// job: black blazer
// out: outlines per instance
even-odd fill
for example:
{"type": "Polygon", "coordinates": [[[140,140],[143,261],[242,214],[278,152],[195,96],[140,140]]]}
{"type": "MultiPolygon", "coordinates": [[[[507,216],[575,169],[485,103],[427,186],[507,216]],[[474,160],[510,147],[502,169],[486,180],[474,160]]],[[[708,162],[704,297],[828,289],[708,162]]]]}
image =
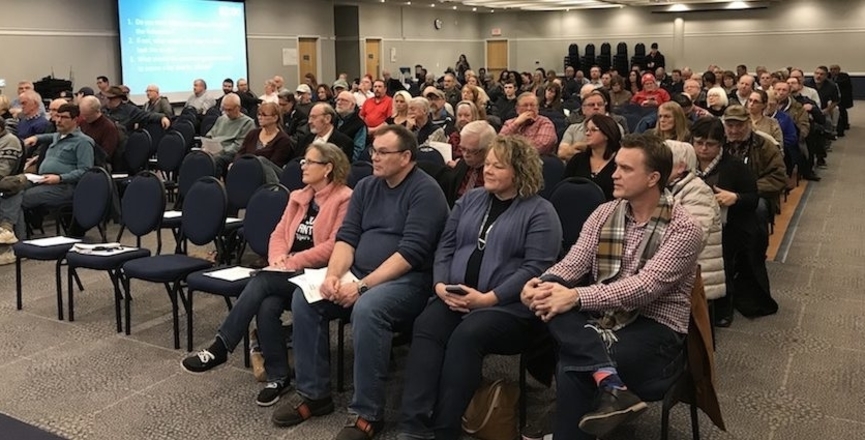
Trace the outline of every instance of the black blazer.
{"type": "Polygon", "coordinates": [[[757,231],[757,223],[756,210],[759,198],[757,190],[756,178],[748,166],[740,160],[725,153],[721,160],[708,176],[702,178],[710,187],[714,185],[722,189],[739,194],[739,199],[737,203],[729,207],[727,215],[727,222],[724,228],[724,237],[730,237],[740,241],[754,236],[757,231]]]}
{"type": "MultiPolygon", "coordinates": [[[[334,127],[334,128],[328,140],[328,142],[333,144],[340,148],[347,156],[349,163],[351,163],[354,150],[354,141],[346,135],[340,132],[334,127]]],[[[309,133],[301,139],[301,142],[299,142],[296,149],[289,160],[294,158],[303,156],[309,145],[313,143],[317,135],[312,133],[309,133]]]]}

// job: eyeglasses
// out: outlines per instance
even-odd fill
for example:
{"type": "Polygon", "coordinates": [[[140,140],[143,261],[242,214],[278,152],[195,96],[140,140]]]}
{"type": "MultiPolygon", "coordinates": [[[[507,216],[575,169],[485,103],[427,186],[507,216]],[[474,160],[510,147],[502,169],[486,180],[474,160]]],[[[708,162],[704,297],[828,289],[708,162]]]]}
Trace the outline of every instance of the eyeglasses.
{"type": "Polygon", "coordinates": [[[460,146],[459,148],[461,152],[465,155],[472,155],[482,153],[484,149],[482,148],[475,148],[471,149],[466,147],[460,146]]]}
{"type": "Polygon", "coordinates": [[[586,130],[587,133],[595,133],[600,132],[600,129],[597,127],[587,127],[586,130]]]}
{"type": "Polygon", "coordinates": [[[322,161],[317,161],[309,159],[301,159],[298,163],[302,166],[310,164],[322,165],[326,165],[330,162],[322,161]]]}
{"type": "Polygon", "coordinates": [[[378,150],[372,147],[371,146],[368,150],[368,151],[371,157],[378,156],[384,156],[392,154],[398,154],[408,150],[385,151],[379,150],[378,150]]]}

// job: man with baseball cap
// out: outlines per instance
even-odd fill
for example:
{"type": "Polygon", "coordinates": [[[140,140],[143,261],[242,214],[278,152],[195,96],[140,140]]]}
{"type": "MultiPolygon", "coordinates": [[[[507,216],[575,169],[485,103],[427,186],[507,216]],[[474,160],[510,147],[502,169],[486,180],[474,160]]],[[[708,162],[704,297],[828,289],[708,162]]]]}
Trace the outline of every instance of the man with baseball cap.
{"type": "Polygon", "coordinates": [[[345,91],[349,90],[349,87],[347,81],[343,79],[337,79],[332,85],[332,90],[335,98],[335,96],[336,96],[343,91],[345,91]]]}
{"type": "Polygon", "coordinates": [[[451,133],[455,131],[455,126],[452,117],[445,107],[446,101],[445,93],[441,90],[432,86],[428,86],[423,91],[422,96],[429,100],[431,111],[431,121],[434,126],[443,128],[446,136],[450,136],[451,133]]]}
{"type": "Polygon", "coordinates": [[[296,109],[301,112],[305,115],[308,116],[312,107],[312,102],[311,95],[312,91],[308,84],[301,84],[297,86],[295,91],[295,95],[297,103],[296,105],[296,109]]]}

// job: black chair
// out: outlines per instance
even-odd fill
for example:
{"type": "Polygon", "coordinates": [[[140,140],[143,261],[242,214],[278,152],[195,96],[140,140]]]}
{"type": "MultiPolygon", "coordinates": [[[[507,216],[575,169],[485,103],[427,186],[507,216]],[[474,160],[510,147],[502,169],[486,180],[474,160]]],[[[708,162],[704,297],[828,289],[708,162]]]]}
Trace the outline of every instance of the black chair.
{"type": "MultiPolygon", "coordinates": [[[[78,268],[103,271],[107,272],[114,288],[117,332],[121,332],[121,310],[120,301],[124,296],[121,289],[123,264],[134,259],[151,256],[151,250],[141,248],[141,237],[155,231],[159,234],[159,228],[166,203],[166,197],[164,187],[160,178],[150,171],[143,171],[133,178],[127,186],[121,204],[124,229],[128,228],[136,237],[136,247],[117,254],[103,256],[81,253],[71,249],[66,255],[68,270],[68,298],[69,322],[74,321],[74,301],[72,280],[78,268]]],[[[127,320],[126,334],[130,334],[130,326],[127,320]]],[[[157,247],[157,254],[162,250],[157,247]]],[[[126,301],[127,309],[130,302],[126,301]]]]}
{"type": "Polygon", "coordinates": [[[445,165],[444,157],[435,149],[431,147],[425,146],[419,148],[417,156],[417,162],[427,162],[436,164],[445,165]]]}
{"type": "Polygon", "coordinates": [[[151,147],[150,156],[156,154],[156,150],[161,140],[164,136],[166,132],[163,128],[160,123],[150,123],[143,129],[150,134],[151,140],[151,147]]]}
{"type": "Polygon", "coordinates": [[[156,160],[156,168],[164,174],[166,187],[167,191],[172,191],[176,186],[177,175],[180,167],[188,151],[184,141],[183,135],[177,131],[169,131],[162,139],[157,147],[156,160]]]}
{"type": "MultiPolygon", "coordinates": [[[[269,238],[282,216],[288,202],[289,192],[283,185],[274,184],[260,189],[256,192],[250,201],[244,221],[243,234],[245,241],[256,254],[267,258],[268,252],[269,238]]],[[[235,281],[227,281],[206,275],[207,273],[229,267],[228,265],[194,272],[186,277],[188,310],[187,341],[188,350],[192,351],[193,329],[193,294],[197,291],[223,296],[229,311],[232,307],[231,298],[239,297],[248,283],[250,279],[246,278],[235,281]]],[[[248,367],[249,346],[248,335],[244,336],[245,361],[248,367]]]]}
{"type": "Polygon", "coordinates": [[[352,163],[347,179],[347,184],[350,188],[354,188],[360,180],[369,176],[373,174],[373,167],[371,162],[365,162],[357,161],[352,163]]]}
{"type": "Polygon", "coordinates": [[[205,136],[212,128],[215,124],[220,114],[212,114],[208,113],[202,120],[200,127],[200,135],[205,136]]]}
{"type": "Polygon", "coordinates": [[[126,163],[128,171],[130,175],[142,170],[147,166],[148,159],[152,155],[151,151],[152,147],[152,139],[150,133],[145,130],[136,130],[129,135],[126,144],[126,148],[124,154],[124,159],[126,163]]]}
{"type": "MultiPolygon", "coordinates": [[[[99,231],[102,242],[106,241],[105,221],[110,210],[114,190],[114,183],[109,173],[101,168],[90,168],[81,178],[77,184],[73,196],[73,220],[85,231],[96,227],[99,231]]],[[[61,266],[65,264],[67,253],[78,239],[66,243],[47,246],[34,244],[35,240],[17,242],[12,248],[16,257],[15,265],[16,285],[16,306],[18,310],[22,310],[22,287],[21,260],[25,258],[41,261],[56,261],[55,268],[55,275],[58,315],[59,320],[64,320],[62,292],[61,266]]],[[[79,279],[78,288],[84,290],[79,279]]]]}
{"type": "Polygon", "coordinates": [[[178,132],[182,135],[184,141],[184,145],[188,148],[192,146],[193,140],[195,136],[196,130],[194,124],[194,122],[186,118],[180,117],[173,122],[171,128],[178,132]]]}
{"type": "Polygon", "coordinates": [[[226,189],[230,206],[230,212],[235,213],[241,209],[245,209],[250,199],[257,190],[265,184],[265,175],[263,164],[255,155],[247,154],[236,159],[229,170],[226,179],[226,189]]]}
{"type": "MultiPolygon", "coordinates": [[[[126,262],[123,266],[123,279],[127,302],[131,299],[131,280],[136,279],[163,284],[172,304],[174,348],[180,349],[179,326],[179,301],[187,312],[187,325],[191,327],[192,323],[191,306],[188,302],[184,290],[186,277],[190,274],[213,266],[212,261],[176,253],[167,255],[158,255],[126,262]]],[[[182,217],[181,236],[197,245],[215,244],[218,256],[222,254],[223,246],[220,237],[225,224],[225,219],[228,207],[227,196],[223,184],[213,176],[207,176],[197,181],[189,191],[182,217]]],[[[126,322],[129,327],[131,320],[131,314],[127,314],[126,322]]],[[[131,311],[127,304],[127,313],[131,311]]]]}
{"type": "Polygon", "coordinates": [[[542,171],[543,177],[543,187],[539,194],[545,199],[549,199],[552,194],[554,189],[563,178],[565,170],[565,166],[561,159],[553,155],[542,155],[541,159],[543,163],[542,171]]]}
{"type": "Polygon", "coordinates": [[[215,177],[216,173],[216,167],[213,157],[207,153],[202,151],[197,150],[191,152],[184,158],[180,168],[177,185],[177,196],[172,210],[165,213],[162,223],[161,228],[171,229],[175,239],[177,248],[175,252],[180,253],[184,248],[182,245],[183,241],[180,236],[181,222],[179,211],[181,211],[187,194],[195,182],[201,178],[211,176],[215,177]]]}
{"type": "Polygon", "coordinates": [[[290,161],[284,166],[279,183],[285,187],[290,191],[292,191],[303,188],[305,185],[302,180],[302,172],[300,164],[300,158],[297,158],[290,161]]]}
{"type": "Polygon", "coordinates": [[[570,248],[578,239],[584,223],[597,207],[606,201],[603,191],[599,186],[590,180],[578,177],[571,177],[562,181],[557,185],[549,199],[556,211],[562,225],[563,239],[562,253],[567,253],[570,248]]]}

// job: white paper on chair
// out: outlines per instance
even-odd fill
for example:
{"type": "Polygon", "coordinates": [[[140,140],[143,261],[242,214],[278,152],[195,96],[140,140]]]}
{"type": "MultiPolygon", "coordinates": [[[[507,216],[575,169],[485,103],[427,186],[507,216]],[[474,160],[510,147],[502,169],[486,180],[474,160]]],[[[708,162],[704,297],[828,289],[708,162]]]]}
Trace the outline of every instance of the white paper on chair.
{"type": "Polygon", "coordinates": [[[37,174],[27,173],[25,173],[25,178],[26,176],[27,180],[33,183],[40,183],[45,180],[45,176],[37,174]]]}
{"type": "Polygon", "coordinates": [[[96,256],[110,256],[126,252],[137,250],[138,248],[131,246],[126,246],[116,242],[110,243],[98,243],[92,244],[76,243],[71,250],[78,253],[96,256]]]}
{"type": "Polygon", "coordinates": [[[202,145],[201,149],[206,152],[212,155],[218,155],[222,153],[224,149],[220,139],[216,138],[212,138],[202,137],[201,139],[202,145]]]}
{"type": "Polygon", "coordinates": [[[163,219],[165,219],[180,218],[182,215],[182,211],[172,210],[168,211],[164,211],[163,219]]]}
{"type": "MultiPolygon", "coordinates": [[[[303,274],[289,278],[290,282],[294,284],[301,289],[308,303],[312,303],[324,300],[320,292],[320,288],[324,281],[326,276],[327,271],[326,267],[321,269],[306,269],[303,274]]],[[[349,271],[339,280],[343,283],[355,282],[359,280],[349,271]]]]}
{"type": "Polygon", "coordinates": [[[232,267],[204,273],[207,276],[231,282],[237,281],[243,279],[249,278],[256,269],[239,266],[232,267]]]}
{"type": "Polygon", "coordinates": [[[110,176],[112,176],[112,179],[124,179],[129,177],[129,174],[127,173],[114,173],[110,176]]]}
{"type": "Polygon", "coordinates": [[[32,245],[46,247],[80,242],[81,240],[76,238],[61,236],[57,236],[53,237],[49,237],[24,241],[24,243],[32,245]]]}
{"type": "Polygon", "coordinates": [[[445,163],[449,162],[453,159],[452,154],[452,148],[451,144],[444,142],[428,142],[428,146],[434,149],[440,153],[444,159],[445,163]]]}
{"type": "Polygon", "coordinates": [[[235,217],[227,217],[225,221],[226,224],[241,222],[243,219],[235,217]]]}

